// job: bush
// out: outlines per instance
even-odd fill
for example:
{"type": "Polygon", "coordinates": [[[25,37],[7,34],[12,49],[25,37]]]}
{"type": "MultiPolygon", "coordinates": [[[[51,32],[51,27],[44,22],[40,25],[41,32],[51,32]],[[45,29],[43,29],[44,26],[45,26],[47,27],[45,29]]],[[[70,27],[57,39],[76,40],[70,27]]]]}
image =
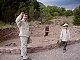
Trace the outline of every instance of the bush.
{"type": "Polygon", "coordinates": [[[80,6],[76,7],[74,11],[74,15],[73,24],[76,25],[80,25],[80,6]]]}
{"type": "Polygon", "coordinates": [[[73,15],[73,11],[72,10],[68,10],[64,12],[64,14],[66,17],[71,16],[73,15]]]}
{"type": "Polygon", "coordinates": [[[49,24],[53,22],[49,21],[54,18],[52,16],[48,16],[40,22],[42,23],[40,24],[49,24]]]}
{"type": "Polygon", "coordinates": [[[59,13],[58,12],[54,12],[54,16],[59,16],[59,13]]]}

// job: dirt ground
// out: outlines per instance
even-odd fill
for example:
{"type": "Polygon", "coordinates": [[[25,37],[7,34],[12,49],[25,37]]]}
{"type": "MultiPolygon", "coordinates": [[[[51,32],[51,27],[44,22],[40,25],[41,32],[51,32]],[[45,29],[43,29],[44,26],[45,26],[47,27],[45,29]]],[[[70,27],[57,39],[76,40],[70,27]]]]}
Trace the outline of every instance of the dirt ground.
{"type": "MultiPolygon", "coordinates": [[[[32,43],[28,44],[31,46],[41,46],[44,45],[42,46],[46,45],[53,44],[57,42],[58,39],[59,41],[59,38],[60,32],[62,28],[62,26],[58,26],[57,24],[57,26],[51,25],[49,25],[49,35],[46,37],[44,37],[44,30],[45,26],[34,26],[30,27],[31,29],[30,28],[31,36],[32,43]]],[[[71,37],[70,41],[71,39],[71,41],[78,40],[80,39],[80,26],[70,26],[69,28],[71,37]]],[[[20,46],[20,41],[19,37],[17,38],[12,39],[2,42],[1,44],[0,42],[0,46],[6,46],[8,44],[14,43],[17,45],[15,46],[20,46]]]]}
{"type": "MultiPolygon", "coordinates": [[[[80,43],[72,45],[71,45],[67,47],[67,50],[64,54],[62,49],[64,48],[53,49],[51,50],[45,51],[34,53],[29,53],[28,56],[30,58],[33,60],[80,60],[80,43]]],[[[0,54],[0,60],[23,60],[20,56],[20,54],[0,54]]]]}

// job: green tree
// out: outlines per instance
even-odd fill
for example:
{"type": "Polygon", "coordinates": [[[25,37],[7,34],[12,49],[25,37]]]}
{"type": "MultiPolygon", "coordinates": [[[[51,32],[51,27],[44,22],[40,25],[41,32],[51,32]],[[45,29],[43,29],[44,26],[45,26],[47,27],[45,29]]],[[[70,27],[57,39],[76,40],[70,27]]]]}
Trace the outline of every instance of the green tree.
{"type": "Polygon", "coordinates": [[[43,6],[41,7],[40,8],[41,16],[40,14],[41,23],[49,23],[52,18],[53,18],[52,13],[51,15],[52,10],[51,6],[46,6],[48,7],[43,6]]]}
{"type": "Polygon", "coordinates": [[[40,8],[38,7],[40,7],[38,2],[36,1],[38,0],[33,0],[32,3],[34,7],[34,9],[37,9],[35,10],[40,11],[40,8]]]}
{"type": "Polygon", "coordinates": [[[71,16],[73,15],[73,11],[71,10],[66,10],[64,13],[64,14],[66,17],[71,16]]]}
{"type": "Polygon", "coordinates": [[[19,1],[17,5],[17,2],[19,0],[0,0],[0,7],[1,13],[0,14],[1,18],[0,21],[1,19],[4,23],[5,21],[5,25],[6,23],[11,24],[15,21],[14,20],[15,16],[14,15],[16,11],[18,8],[17,8],[19,4],[19,1]]]}
{"type": "Polygon", "coordinates": [[[38,12],[39,14],[39,2],[38,4],[37,0],[0,0],[0,20],[4,21],[3,22],[11,24],[12,23],[15,21],[14,17],[15,19],[15,15],[16,16],[22,11],[23,11],[29,14],[30,6],[34,6],[35,13],[37,13],[38,12]],[[29,4],[33,3],[32,4],[32,5],[29,4]],[[7,15],[7,16],[6,17],[6,15],[7,15]],[[9,17],[9,15],[10,15],[10,16],[9,17]],[[13,20],[14,18],[14,21],[13,20]]]}
{"type": "Polygon", "coordinates": [[[34,20],[34,6],[32,6],[31,8],[30,6],[29,15],[30,20],[34,20]]]}
{"type": "Polygon", "coordinates": [[[52,16],[54,16],[54,12],[57,12],[59,16],[63,16],[65,11],[66,11],[66,9],[62,7],[54,6],[49,6],[42,8],[44,9],[46,13],[48,13],[52,16]]]}
{"type": "Polygon", "coordinates": [[[12,24],[14,21],[14,14],[15,10],[12,8],[10,7],[12,6],[7,6],[7,8],[6,6],[4,10],[3,8],[2,14],[3,18],[3,23],[4,21],[6,25],[7,22],[8,24],[12,24]]]}
{"type": "Polygon", "coordinates": [[[25,2],[21,2],[18,10],[15,15],[15,16],[20,15],[18,14],[22,11],[27,13],[29,17],[29,20],[33,20],[38,19],[38,18],[40,15],[39,6],[39,2],[38,4],[37,0],[26,0],[25,2]]]}
{"type": "Polygon", "coordinates": [[[38,19],[40,15],[40,11],[37,11],[37,9],[35,9],[34,12],[35,13],[34,18],[37,19],[38,19]]]}
{"type": "Polygon", "coordinates": [[[20,2],[20,5],[18,10],[15,14],[15,17],[19,15],[21,11],[22,12],[28,13],[26,5],[24,2],[20,2]]]}
{"type": "Polygon", "coordinates": [[[30,3],[29,9],[30,7],[29,12],[29,20],[34,20],[38,19],[40,15],[40,11],[38,10],[39,6],[37,6],[37,1],[36,0],[32,0],[32,3],[30,3]],[[35,7],[36,5],[36,9],[35,7]]]}
{"type": "Polygon", "coordinates": [[[63,13],[67,10],[65,8],[61,7],[59,10],[59,15],[62,16],[65,14],[63,13]]]}
{"type": "Polygon", "coordinates": [[[44,7],[43,6],[41,7],[40,8],[41,15],[42,13],[45,14],[46,17],[47,15],[49,16],[53,15],[51,13],[52,11],[50,6],[44,7]]]}
{"type": "Polygon", "coordinates": [[[58,12],[54,12],[54,16],[59,16],[59,13],[58,12]]]}
{"type": "Polygon", "coordinates": [[[80,25],[80,6],[76,7],[74,11],[74,15],[73,24],[76,25],[80,25]]]}

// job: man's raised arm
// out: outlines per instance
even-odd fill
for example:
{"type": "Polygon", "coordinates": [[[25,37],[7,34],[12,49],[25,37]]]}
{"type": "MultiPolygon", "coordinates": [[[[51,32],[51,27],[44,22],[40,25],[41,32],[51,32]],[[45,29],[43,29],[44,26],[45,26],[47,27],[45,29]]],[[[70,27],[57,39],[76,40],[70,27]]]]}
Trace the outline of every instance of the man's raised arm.
{"type": "Polygon", "coordinates": [[[16,18],[16,22],[18,26],[20,26],[22,17],[24,14],[24,12],[20,12],[22,13],[16,18]]]}

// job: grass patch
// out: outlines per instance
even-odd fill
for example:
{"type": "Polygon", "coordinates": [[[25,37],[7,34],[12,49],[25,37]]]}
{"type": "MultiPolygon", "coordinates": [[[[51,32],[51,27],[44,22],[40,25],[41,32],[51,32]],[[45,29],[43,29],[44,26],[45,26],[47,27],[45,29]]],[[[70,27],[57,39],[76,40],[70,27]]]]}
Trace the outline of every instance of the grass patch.
{"type": "Polygon", "coordinates": [[[65,17],[67,16],[58,16],[54,17],[51,21],[56,25],[61,25],[65,23],[68,23],[70,25],[74,25],[72,24],[73,18],[73,16],[65,17]]]}
{"type": "MultiPolygon", "coordinates": [[[[48,24],[60,25],[66,22],[70,25],[74,25],[72,24],[73,18],[73,16],[66,17],[64,16],[57,16],[52,19],[52,20],[49,18],[46,19],[41,21],[41,20],[30,21],[29,24],[31,26],[41,25],[48,24]],[[48,20],[49,19],[51,20],[48,20]]],[[[0,28],[4,28],[17,27],[16,24],[16,23],[12,25],[8,24],[4,25],[6,24],[1,21],[0,22],[0,28]]]]}
{"type": "Polygon", "coordinates": [[[4,25],[4,24],[1,20],[0,22],[0,27],[1,29],[4,25]]]}
{"type": "Polygon", "coordinates": [[[16,23],[12,25],[8,24],[3,23],[5,22],[0,21],[0,28],[8,28],[13,27],[17,27],[16,24],[16,23]]]}

